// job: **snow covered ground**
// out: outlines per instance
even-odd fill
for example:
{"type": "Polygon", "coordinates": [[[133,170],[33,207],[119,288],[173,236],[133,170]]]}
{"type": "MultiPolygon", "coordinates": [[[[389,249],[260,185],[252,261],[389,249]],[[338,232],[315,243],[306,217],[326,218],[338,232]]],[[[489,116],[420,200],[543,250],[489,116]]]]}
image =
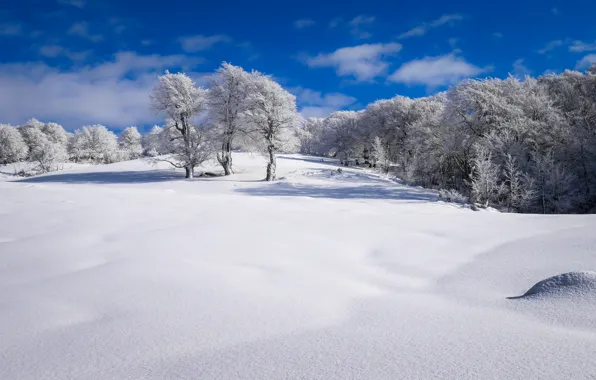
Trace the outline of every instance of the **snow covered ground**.
{"type": "Polygon", "coordinates": [[[182,173],[136,161],[93,167],[81,167],[17,181],[5,174],[0,183],[0,379],[102,379],[596,379],[596,301],[593,293],[506,299],[523,294],[539,281],[564,272],[596,270],[596,215],[543,216],[478,212],[438,201],[436,192],[404,186],[355,169],[338,174],[333,163],[300,156],[281,156],[278,163],[279,182],[264,183],[264,162],[256,156],[235,154],[236,174],[231,177],[184,180],[182,173]]]}

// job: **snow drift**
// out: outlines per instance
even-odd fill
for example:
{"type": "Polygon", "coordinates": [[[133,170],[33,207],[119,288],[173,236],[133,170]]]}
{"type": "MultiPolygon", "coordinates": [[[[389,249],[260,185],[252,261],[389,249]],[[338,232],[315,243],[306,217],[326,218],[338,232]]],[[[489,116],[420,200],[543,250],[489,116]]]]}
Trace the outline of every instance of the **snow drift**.
{"type": "Polygon", "coordinates": [[[511,297],[507,297],[510,299],[515,299],[538,296],[545,297],[551,296],[564,297],[572,297],[590,295],[596,295],[596,272],[588,271],[581,271],[577,272],[571,272],[557,275],[540,281],[533,286],[525,293],[521,296],[511,297]]]}

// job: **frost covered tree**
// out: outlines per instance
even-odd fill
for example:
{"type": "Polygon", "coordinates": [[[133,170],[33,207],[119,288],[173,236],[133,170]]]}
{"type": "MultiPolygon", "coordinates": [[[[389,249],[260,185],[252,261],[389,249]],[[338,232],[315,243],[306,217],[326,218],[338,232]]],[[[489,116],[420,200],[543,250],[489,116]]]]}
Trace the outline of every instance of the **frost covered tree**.
{"type": "Polygon", "coordinates": [[[0,124],[0,164],[7,164],[17,162],[26,159],[28,152],[28,148],[19,131],[13,126],[5,124],[0,124]]]}
{"type": "Polygon", "coordinates": [[[163,140],[162,136],[163,128],[159,126],[155,125],[150,131],[150,132],[142,136],[142,141],[143,155],[150,156],[155,156],[167,153],[167,149],[164,148],[163,140]]]}
{"type": "Polygon", "coordinates": [[[504,183],[504,192],[505,204],[508,211],[522,211],[528,208],[536,196],[536,193],[534,189],[534,181],[526,173],[522,173],[519,169],[516,159],[508,154],[506,157],[503,171],[504,183]]]}
{"type": "Polygon", "coordinates": [[[246,110],[248,104],[247,99],[247,91],[251,76],[240,67],[224,62],[216,72],[210,79],[210,84],[208,94],[209,116],[209,121],[215,126],[217,133],[217,138],[221,144],[217,157],[218,161],[224,170],[224,174],[228,175],[233,172],[232,165],[232,150],[235,140],[242,129],[241,116],[246,110]]]}
{"type": "Polygon", "coordinates": [[[65,147],[62,144],[51,141],[45,133],[43,133],[41,128],[35,127],[26,127],[28,128],[23,128],[22,133],[29,146],[28,160],[37,164],[36,169],[41,172],[44,173],[58,169],[58,165],[67,161],[67,156],[65,147]]]}
{"type": "Polygon", "coordinates": [[[85,126],[75,132],[70,142],[69,153],[73,160],[78,161],[89,161],[97,164],[117,162],[119,156],[117,138],[115,134],[102,125],[94,125],[90,126],[85,126]]]}
{"type": "Polygon", "coordinates": [[[205,130],[197,125],[197,118],[207,107],[207,91],[199,87],[184,73],[174,74],[167,72],[159,77],[157,85],[153,88],[150,98],[151,107],[157,112],[165,116],[167,125],[166,129],[170,140],[173,156],[173,160],[167,161],[174,166],[185,169],[186,178],[193,178],[195,167],[201,164],[212,152],[204,150],[210,148],[205,130]]]}
{"type": "Polygon", "coordinates": [[[390,164],[389,158],[385,148],[382,141],[380,137],[376,136],[373,141],[372,148],[372,153],[374,165],[382,172],[386,174],[389,172],[390,164]]]}
{"type": "Polygon", "coordinates": [[[142,153],[143,149],[141,141],[141,135],[136,127],[132,126],[125,129],[122,132],[118,137],[118,143],[121,150],[124,156],[128,159],[135,159],[139,157],[142,153]]]}
{"type": "Polygon", "coordinates": [[[53,122],[49,122],[44,124],[41,128],[42,132],[46,135],[51,142],[60,145],[66,151],[68,144],[69,135],[62,126],[58,124],[53,122]]]}
{"type": "Polygon", "coordinates": [[[473,161],[471,180],[471,191],[473,203],[477,203],[485,208],[489,206],[491,202],[497,199],[503,193],[503,187],[499,180],[500,176],[500,172],[499,168],[492,160],[492,153],[482,146],[475,146],[476,155],[473,161]]]}
{"type": "Polygon", "coordinates": [[[248,104],[247,109],[243,114],[243,119],[246,123],[253,143],[253,147],[265,155],[268,160],[266,172],[266,181],[272,181],[276,179],[276,153],[289,149],[297,143],[294,132],[298,119],[295,96],[285,90],[268,76],[258,72],[252,72],[247,100],[248,104]]]}

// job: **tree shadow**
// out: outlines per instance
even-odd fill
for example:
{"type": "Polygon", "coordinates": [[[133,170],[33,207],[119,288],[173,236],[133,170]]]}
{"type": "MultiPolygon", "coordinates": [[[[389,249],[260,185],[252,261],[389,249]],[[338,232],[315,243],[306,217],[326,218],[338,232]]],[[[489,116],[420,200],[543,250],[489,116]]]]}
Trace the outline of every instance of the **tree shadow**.
{"type": "Polygon", "coordinates": [[[293,157],[282,155],[278,155],[277,158],[279,160],[289,160],[321,164],[340,166],[339,160],[338,159],[313,156],[309,156],[293,157]]]}
{"type": "Polygon", "coordinates": [[[101,172],[79,173],[69,173],[51,174],[24,179],[17,182],[32,183],[67,183],[82,184],[86,183],[99,184],[123,184],[146,183],[165,182],[169,181],[184,180],[184,174],[177,172],[165,170],[151,170],[149,171],[115,171],[101,172]]]}
{"type": "Polygon", "coordinates": [[[427,202],[434,202],[438,201],[438,196],[434,192],[426,190],[398,186],[374,185],[350,186],[320,186],[299,184],[279,183],[253,188],[243,188],[234,190],[237,192],[253,196],[303,197],[338,199],[373,199],[396,200],[427,202]]]}

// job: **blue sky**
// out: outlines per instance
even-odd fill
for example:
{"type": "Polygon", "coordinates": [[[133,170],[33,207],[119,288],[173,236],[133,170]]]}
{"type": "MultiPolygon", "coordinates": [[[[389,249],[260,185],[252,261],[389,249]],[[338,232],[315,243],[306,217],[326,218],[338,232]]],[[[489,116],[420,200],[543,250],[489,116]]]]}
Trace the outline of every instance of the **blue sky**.
{"type": "Polygon", "coordinates": [[[192,2],[173,0],[155,3],[137,0],[10,0],[0,4],[0,122],[19,124],[32,117],[47,121],[58,121],[70,130],[88,124],[102,123],[115,130],[134,124],[145,128],[160,120],[148,108],[147,95],[160,72],[186,70],[199,83],[223,61],[270,74],[297,96],[300,111],[306,116],[324,116],[338,109],[360,109],[373,100],[400,95],[419,97],[443,90],[465,78],[530,74],[535,76],[567,69],[583,69],[596,60],[596,3],[587,0],[561,2],[535,1],[467,2],[421,1],[402,3],[394,1],[305,1],[297,2],[263,1],[192,2]]]}

